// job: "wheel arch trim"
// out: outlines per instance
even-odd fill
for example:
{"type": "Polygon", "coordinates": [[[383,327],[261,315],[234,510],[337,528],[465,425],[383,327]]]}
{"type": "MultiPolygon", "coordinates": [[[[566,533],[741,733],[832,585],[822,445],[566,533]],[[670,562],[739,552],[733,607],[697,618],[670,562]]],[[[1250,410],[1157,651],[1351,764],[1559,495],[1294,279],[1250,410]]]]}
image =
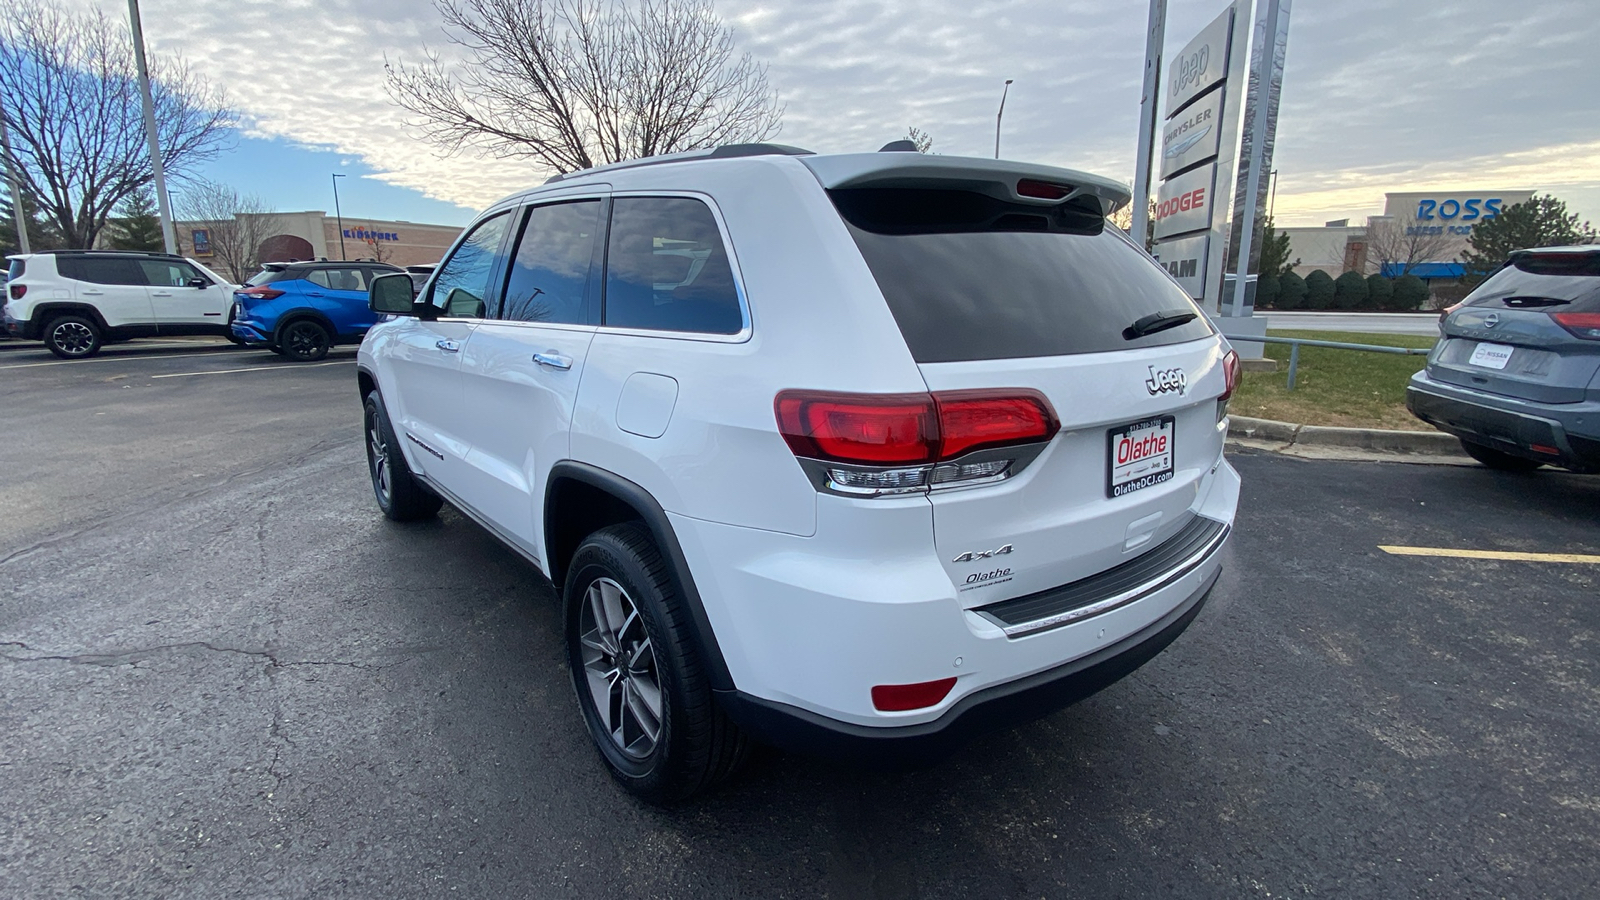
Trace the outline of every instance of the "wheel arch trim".
{"type": "Polygon", "coordinates": [[[301,319],[311,319],[316,321],[328,331],[330,347],[338,343],[340,336],[336,327],[325,313],[314,308],[300,307],[285,311],[279,315],[273,329],[272,338],[272,343],[280,346],[283,332],[288,326],[301,319]]]}
{"type": "Polygon", "coordinates": [[[560,531],[556,519],[561,489],[564,483],[575,482],[608,494],[634,511],[645,526],[669,563],[669,572],[679,596],[683,598],[696,647],[714,692],[733,691],[735,687],[681,547],[665,511],[645,488],[612,472],[572,460],[563,460],[554,465],[547,480],[543,515],[546,565],[558,596],[563,592],[567,560],[557,553],[554,536],[560,531]]]}

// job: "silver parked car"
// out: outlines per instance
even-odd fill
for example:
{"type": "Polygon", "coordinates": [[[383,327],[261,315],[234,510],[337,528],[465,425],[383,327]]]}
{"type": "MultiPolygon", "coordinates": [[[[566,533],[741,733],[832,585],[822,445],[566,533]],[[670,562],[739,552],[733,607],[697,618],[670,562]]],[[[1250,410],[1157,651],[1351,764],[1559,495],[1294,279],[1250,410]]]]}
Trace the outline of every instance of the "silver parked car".
{"type": "Polygon", "coordinates": [[[1515,251],[1504,265],[1441,320],[1441,338],[1430,354],[1425,370],[1414,375],[1407,389],[1407,405],[1417,417],[1460,439],[1466,452],[1490,468],[1529,471],[1547,463],[1581,472],[1600,472],[1600,247],[1582,246],[1515,251]]]}

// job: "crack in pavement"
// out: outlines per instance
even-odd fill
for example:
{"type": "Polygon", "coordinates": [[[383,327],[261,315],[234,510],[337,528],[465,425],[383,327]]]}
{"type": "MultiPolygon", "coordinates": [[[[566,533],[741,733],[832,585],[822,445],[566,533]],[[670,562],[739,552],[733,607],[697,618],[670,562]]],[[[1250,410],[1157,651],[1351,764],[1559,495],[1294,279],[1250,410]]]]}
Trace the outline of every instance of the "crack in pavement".
{"type": "Polygon", "coordinates": [[[271,668],[285,669],[302,666],[316,666],[339,667],[376,671],[392,667],[398,663],[387,666],[341,660],[282,660],[276,650],[253,650],[215,645],[204,641],[178,643],[111,653],[58,654],[46,652],[17,641],[0,641],[0,647],[14,647],[35,655],[21,656],[9,653],[0,653],[0,660],[16,663],[58,661],[74,664],[110,667],[135,664],[156,655],[172,652],[197,649],[222,654],[235,654],[267,660],[271,668]]]}

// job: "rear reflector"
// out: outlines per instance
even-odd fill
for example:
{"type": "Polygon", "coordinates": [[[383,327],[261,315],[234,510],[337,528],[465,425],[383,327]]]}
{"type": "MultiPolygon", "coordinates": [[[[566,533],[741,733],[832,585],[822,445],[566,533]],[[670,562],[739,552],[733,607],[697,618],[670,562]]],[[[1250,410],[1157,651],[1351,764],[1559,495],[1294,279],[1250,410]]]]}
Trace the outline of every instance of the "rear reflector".
{"type": "Polygon", "coordinates": [[[776,397],[775,408],[779,429],[792,451],[800,457],[866,465],[928,464],[949,460],[976,450],[1049,441],[1060,427],[1048,400],[1037,391],[1021,388],[882,395],[785,390],[776,397]]]}
{"type": "Polygon", "coordinates": [[[1546,445],[1534,444],[1529,444],[1530,449],[1536,452],[1553,456],[1559,456],[1560,452],[1558,448],[1546,445]]]}
{"type": "Polygon", "coordinates": [[[1561,326],[1574,335],[1585,340],[1600,340],[1600,313],[1562,312],[1549,314],[1561,326]]]}
{"type": "Polygon", "coordinates": [[[954,676],[942,679],[914,684],[892,685],[879,685],[871,688],[871,695],[874,707],[880,711],[905,711],[925,708],[936,705],[947,696],[957,681],[954,676]]]}

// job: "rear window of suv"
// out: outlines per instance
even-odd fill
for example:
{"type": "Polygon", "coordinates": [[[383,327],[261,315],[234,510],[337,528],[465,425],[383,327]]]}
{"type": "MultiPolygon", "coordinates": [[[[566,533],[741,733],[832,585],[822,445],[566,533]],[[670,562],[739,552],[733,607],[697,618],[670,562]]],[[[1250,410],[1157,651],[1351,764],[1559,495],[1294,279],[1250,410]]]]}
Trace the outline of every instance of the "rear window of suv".
{"type": "Polygon", "coordinates": [[[1098,209],[1069,202],[1051,207],[1009,202],[971,191],[906,188],[857,188],[829,192],[879,286],[917,363],[1055,356],[1142,348],[1190,341],[1213,333],[1194,302],[1147,256],[1107,225],[1098,209]],[[1196,312],[1194,321],[1129,340],[1123,332],[1145,315],[1178,310],[1196,312]]]}
{"type": "Polygon", "coordinates": [[[1489,278],[1468,296],[1466,304],[1470,306],[1515,309],[1546,309],[1575,312],[1600,312],[1600,253],[1566,253],[1532,253],[1520,256],[1489,278]]]}

